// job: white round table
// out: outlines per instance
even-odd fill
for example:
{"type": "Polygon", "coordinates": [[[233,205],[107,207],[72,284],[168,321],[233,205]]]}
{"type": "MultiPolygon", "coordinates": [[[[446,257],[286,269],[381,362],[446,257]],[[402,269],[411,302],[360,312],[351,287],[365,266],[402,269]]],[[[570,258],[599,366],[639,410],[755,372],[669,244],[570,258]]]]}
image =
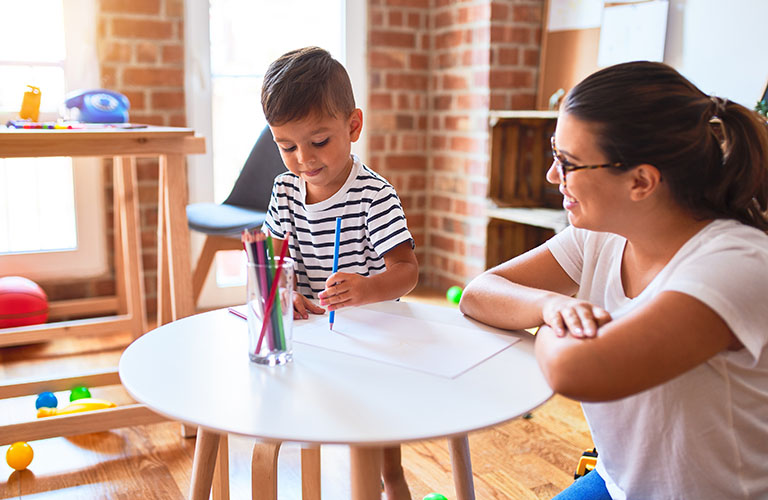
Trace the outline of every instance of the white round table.
{"type": "MultiPolygon", "coordinates": [[[[130,395],[153,410],[173,420],[199,426],[190,499],[199,491],[207,500],[214,466],[198,463],[215,452],[219,436],[231,433],[268,441],[316,444],[345,444],[351,446],[352,499],[368,499],[379,493],[380,448],[405,442],[445,437],[466,441],[466,433],[504,423],[544,403],[552,395],[533,357],[533,339],[527,334],[497,332],[522,339],[456,377],[449,378],[300,343],[294,343],[294,361],[285,366],[266,367],[248,361],[247,322],[223,309],[174,321],[145,334],[130,345],[123,354],[118,367],[122,383],[130,395]]],[[[457,309],[407,302],[388,302],[365,306],[372,310],[414,318],[429,318],[446,323],[467,321],[457,309]]],[[[327,315],[314,319],[327,323],[327,315]]]]}

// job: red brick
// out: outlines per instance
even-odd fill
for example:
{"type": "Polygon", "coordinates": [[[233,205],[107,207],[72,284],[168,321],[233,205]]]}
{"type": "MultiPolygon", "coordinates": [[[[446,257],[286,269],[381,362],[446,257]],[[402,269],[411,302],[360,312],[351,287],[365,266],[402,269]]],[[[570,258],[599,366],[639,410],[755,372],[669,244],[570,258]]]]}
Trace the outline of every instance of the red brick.
{"type": "Polygon", "coordinates": [[[533,76],[533,72],[530,70],[511,70],[491,69],[489,85],[493,88],[505,87],[508,88],[530,88],[534,85],[533,76]]]}
{"type": "Polygon", "coordinates": [[[413,70],[425,70],[429,68],[429,56],[426,54],[410,54],[408,67],[413,70]]]}
{"type": "Polygon", "coordinates": [[[525,66],[529,66],[538,69],[539,65],[540,57],[540,49],[526,49],[524,52],[523,63],[525,66]]]}
{"type": "Polygon", "coordinates": [[[417,8],[426,9],[430,7],[430,0],[386,0],[386,5],[389,7],[398,7],[417,8]]]}
{"type": "MultiPolygon", "coordinates": [[[[518,65],[520,60],[520,49],[517,47],[500,47],[497,53],[497,59],[496,63],[499,65],[504,66],[518,65]]],[[[536,53],[538,57],[538,50],[535,50],[536,53]]]]}
{"type": "Polygon", "coordinates": [[[173,23],[166,21],[145,20],[121,18],[114,18],[111,25],[113,36],[127,38],[164,39],[168,39],[172,37],[173,31],[173,23]]]}
{"type": "Polygon", "coordinates": [[[452,25],[454,21],[454,11],[448,10],[449,11],[444,11],[437,14],[433,17],[433,24],[435,29],[439,29],[448,26],[452,25]]]}
{"type": "Polygon", "coordinates": [[[369,151],[374,151],[376,152],[385,150],[384,136],[380,135],[375,135],[369,134],[368,141],[368,147],[369,151]]]}
{"type": "Polygon", "coordinates": [[[156,110],[173,110],[184,109],[185,103],[185,95],[183,91],[156,91],[151,93],[151,99],[152,107],[156,110]]]}
{"type": "Polygon", "coordinates": [[[437,111],[450,109],[454,98],[450,95],[438,95],[432,98],[433,104],[433,108],[437,111]]]}
{"type": "Polygon", "coordinates": [[[431,196],[430,208],[437,210],[447,211],[451,210],[452,201],[449,197],[439,195],[431,196]]]}
{"type": "Polygon", "coordinates": [[[389,26],[395,27],[399,27],[403,25],[403,13],[400,11],[390,11],[388,14],[388,22],[389,26]]]}
{"type": "Polygon", "coordinates": [[[415,48],[416,40],[414,33],[404,32],[373,30],[369,33],[369,42],[372,46],[381,47],[415,48]]]}
{"type": "Polygon", "coordinates": [[[101,72],[101,86],[105,88],[113,88],[117,86],[117,71],[115,67],[103,64],[102,63],[101,72]]]}
{"type": "Polygon", "coordinates": [[[167,17],[172,18],[183,18],[184,14],[184,0],[165,0],[165,10],[167,17]]]}
{"type": "Polygon", "coordinates": [[[132,50],[131,45],[125,43],[111,42],[107,42],[103,44],[102,62],[128,62],[131,60],[132,50]]]}
{"type": "Polygon", "coordinates": [[[422,18],[427,17],[417,13],[412,12],[408,14],[407,26],[411,28],[419,28],[423,27],[422,18]]]}
{"type": "Polygon", "coordinates": [[[466,77],[458,75],[446,74],[442,78],[442,88],[448,90],[457,90],[455,89],[463,90],[468,88],[466,77]]]}
{"type": "Polygon", "coordinates": [[[491,21],[499,21],[508,20],[510,10],[507,5],[505,5],[499,2],[491,2],[491,21]]]}
{"type": "Polygon", "coordinates": [[[404,69],[406,66],[406,55],[402,53],[389,50],[384,51],[372,51],[368,53],[370,67],[373,69],[404,69]]]}
{"type": "Polygon", "coordinates": [[[155,63],[158,58],[159,48],[156,43],[152,42],[140,42],[136,44],[137,61],[143,63],[155,63]]]}
{"type": "Polygon", "coordinates": [[[160,0],[100,0],[100,8],[102,12],[109,13],[153,14],[160,14],[160,0]]]}
{"type": "Polygon", "coordinates": [[[406,73],[391,73],[386,76],[386,88],[393,90],[403,89],[408,90],[427,90],[427,76],[422,74],[406,73]]]}
{"type": "Polygon", "coordinates": [[[131,110],[144,110],[145,106],[145,96],[143,91],[132,91],[120,90],[128,99],[130,103],[131,110]]]}
{"type": "Polygon", "coordinates": [[[398,130],[410,130],[414,128],[414,117],[407,115],[396,115],[396,126],[398,130]]]}
{"type": "Polygon", "coordinates": [[[457,101],[457,107],[460,109],[488,109],[488,105],[489,101],[488,96],[484,95],[472,94],[467,94],[458,96],[457,101]]]}
{"type": "Polygon", "coordinates": [[[433,247],[449,252],[453,252],[456,247],[456,243],[454,239],[449,238],[434,234],[429,237],[430,245],[433,247]]]}
{"type": "Polygon", "coordinates": [[[542,6],[522,5],[515,5],[512,7],[513,11],[513,17],[514,21],[519,22],[535,24],[540,24],[542,15],[542,6]]]}
{"type": "Polygon", "coordinates": [[[452,52],[439,54],[437,58],[438,68],[443,69],[454,67],[459,64],[459,56],[452,52]]]}
{"type": "Polygon", "coordinates": [[[123,72],[123,83],[125,86],[134,85],[155,86],[162,87],[182,87],[184,80],[183,70],[179,69],[151,68],[126,68],[123,72]]]}
{"type": "Polygon", "coordinates": [[[435,43],[435,48],[436,50],[451,48],[459,46],[462,42],[463,38],[463,32],[460,30],[454,30],[435,35],[434,39],[435,43]]]}
{"type": "Polygon", "coordinates": [[[369,110],[390,110],[393,108],[392,95],[391,93],[371,93],[369,97],[369,110]]]}
{"type": "Polygon", "coordinates": [[[388,155],[385,160],[385,168],[393,170],[409,170],[426,171],[427,159],[425,155],[396,155],[388,155]]]}
{"type": "Polygon", "coordinates": [[[177,63],[183,63],[184,59],[184,49],[183,45],[179,44],[169,44],[162,47],[162,62],[167,64],[170,63],[172,64],[177,63]]]}
{"type": "Polygon", "coordinates": [[[480,140],[472,138],[466,137],[452,137],[450,141],[450,150],[464,152],[469,153],[473,153],[482,152],[484,143],[480,140]]]}

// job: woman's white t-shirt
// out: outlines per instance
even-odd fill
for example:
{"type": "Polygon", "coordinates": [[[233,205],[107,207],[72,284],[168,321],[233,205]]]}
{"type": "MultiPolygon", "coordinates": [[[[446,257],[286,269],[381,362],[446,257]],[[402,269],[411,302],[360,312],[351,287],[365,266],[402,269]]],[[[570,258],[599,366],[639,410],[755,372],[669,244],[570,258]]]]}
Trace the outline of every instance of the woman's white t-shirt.
{"type": "Polygon", "coordinates": [[[626,240],[620,236],[570,227],[549,240],[547,247],[570,277],[579,285],[578,297],[605,308],[615,319],[640,306],[663,291],[679,291],[700,300],[719,315],[745,347],[737,351],[723,351],[702,364],[659,386],[616,401],[582,404],[599,455],[597,467],[613,499],[768,499],[768,282],[768,234],[732,220],[715,220],[683,245],[640,295],[632,299],[626,298],[622,286],[620,266],[626,240]]]}

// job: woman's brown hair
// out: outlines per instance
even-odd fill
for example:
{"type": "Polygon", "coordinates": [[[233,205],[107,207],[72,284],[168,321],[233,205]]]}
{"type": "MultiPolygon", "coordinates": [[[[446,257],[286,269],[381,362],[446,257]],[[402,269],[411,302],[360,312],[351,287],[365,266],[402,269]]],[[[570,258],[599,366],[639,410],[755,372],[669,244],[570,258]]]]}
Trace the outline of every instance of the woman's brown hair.
{"type": "Polygon", "coordinates": [[[648,164],[656,167],[678,203],[699,218],[731,218],[768,232],[768,125],[757,113],[737,103],[705,94],[670,66],[660,63],[637,61],[608,67],[589,76],[571,89],[564,101],[562,111],[595,126],[600,147],[609,159],[630,166],[648,164]]]}

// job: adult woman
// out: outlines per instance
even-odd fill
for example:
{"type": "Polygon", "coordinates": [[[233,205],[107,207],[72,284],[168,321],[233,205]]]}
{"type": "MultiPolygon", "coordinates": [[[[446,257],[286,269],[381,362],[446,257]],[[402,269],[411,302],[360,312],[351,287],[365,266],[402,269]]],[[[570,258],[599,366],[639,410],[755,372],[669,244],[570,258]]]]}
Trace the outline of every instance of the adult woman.
{"type": "Polygon", "coordinates": [[[768,308],[763,303],[768,293],[768,127],[755,113],[735,103],[706,95],[673,69],[660,63],[634,62],[609,67],[590,76],[573,88],[564,100],[552,144],[554,160],[546,179],[560,186],[571,226],[542,246],[484,273],[468,285],[461,300],[462,312],[492,325],[513,329],[542,325],[536,340],[536,357],[554,390],[581,401],[599,453],[597,473],[587,474],[557,498],[710,498],[768,498],[768,308]]]}

